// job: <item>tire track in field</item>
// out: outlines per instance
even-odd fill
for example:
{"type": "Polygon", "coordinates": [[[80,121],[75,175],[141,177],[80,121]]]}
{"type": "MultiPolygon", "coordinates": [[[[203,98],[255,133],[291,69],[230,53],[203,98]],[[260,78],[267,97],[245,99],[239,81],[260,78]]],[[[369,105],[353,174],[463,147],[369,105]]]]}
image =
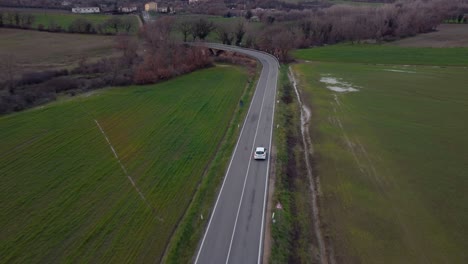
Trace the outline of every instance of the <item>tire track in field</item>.
{"type": "Polygon", "coordinates": [[[2,153],[0,153],[0,158],[2,158],[17,151],[27,147],[31,145],[40,139],[45,135],[46,135],[48,131],[47,130],[43,130],[39,135],[36,135],[29,139],[21,143],[14,147],[10,150],[8,150],[2,153]]]}
{"type": "Polygon", "coordinates": [[[94,120],[95,122],[98,127],[106,140],[122,170],[127,177],[130,182],[141,198],[152,212],[154,213],[156,218],[160,221],[164,221],[161,217],[157,216],[155,209],[151,206],[144,195],[138,187],[135,181],[128,172],[126,168],[121,161],[116,151],[110,141],[105,132],[99,123],[95,118],[94,120]]]}
{"type": "Polygon", "coordinates": [[[304,150],[304,157],[306,165],[309,182],[309,187],[311,194],[312,201],[313,227],[318,245],[320,262],[322,264],[335,264],[336,262],[333,252],[332,246],[326,244],[325,237],[322,232],[322,226],[319,209],[320,182],[318,177],[314,177],[312,173],[312,166],[310,162],[310,156],[313,152],[313,146],[310,138],[309,125],[311,115],[311,111],[303,102],[299,91],[297,87],[298,84],[293,71],[291,67],[289,67],[289,72],[288,76],[293,85],[300,109],[301,121],[301,127],[302,143],[304,150]]]}

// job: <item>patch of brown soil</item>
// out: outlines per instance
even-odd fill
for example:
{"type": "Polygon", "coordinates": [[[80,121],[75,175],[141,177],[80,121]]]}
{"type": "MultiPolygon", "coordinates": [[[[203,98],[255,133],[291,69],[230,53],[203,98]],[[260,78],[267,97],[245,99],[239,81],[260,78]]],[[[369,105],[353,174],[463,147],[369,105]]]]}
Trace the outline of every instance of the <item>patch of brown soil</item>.
{"type": "Polygon", "coordinates": [[[0,43],[0,58],[7,55],[12,54],[16,63],[21,65],[21,72],[37,70],[46,70],[68,67],[73,65],[83,58],[95,59],[114,55],[117,52],[112,48],[115,44],[113,36],[88,35],[80,34],[57,33],[43,32],[32,30],[27,30],[0,28],[0,37],[2,40],[0,43]]]}

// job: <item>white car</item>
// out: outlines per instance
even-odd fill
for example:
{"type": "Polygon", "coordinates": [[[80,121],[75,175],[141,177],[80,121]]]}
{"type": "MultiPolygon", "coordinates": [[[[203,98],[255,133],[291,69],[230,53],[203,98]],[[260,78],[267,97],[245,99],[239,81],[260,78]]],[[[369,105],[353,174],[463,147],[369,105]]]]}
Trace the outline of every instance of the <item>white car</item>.
{"type": "Polygon", "coordinates": [[[267,152],[265,148],[263,147],[257,147],[254,154],[254,159],[257,160],[265,160],[267,155],[267,152]]]}

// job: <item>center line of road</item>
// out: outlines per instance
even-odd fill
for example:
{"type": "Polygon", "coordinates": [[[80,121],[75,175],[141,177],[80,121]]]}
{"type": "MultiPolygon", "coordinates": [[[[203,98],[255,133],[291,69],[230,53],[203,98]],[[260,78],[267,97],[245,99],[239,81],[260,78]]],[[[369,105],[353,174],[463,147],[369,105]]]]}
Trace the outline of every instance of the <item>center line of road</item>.
{"type": "MultiPolygon", "coordinates": [[[[233,160],[240,141],[242,137],[243,133],[247,120],[250,115],[250,111],[252,107],[254,104],[255,98],[257,95],[258,87],[260,83],[260,80],[259,80],[250,104],[249,109],[246,116],[237,142],[227,170],[219,193],[212,213],[206,230],[203,238],[198,252],[194,263],[197,264],[202,250],[204,245],[205,240],[211,225],[211,223],[215,214],[219,200],[223,191],[226,180],[230,170],[231,166],[233,160]]],[[[262,101],[265,98],[263,97],[262,101]]]]}
{"type": "MultiPolygon", "coordinates": [[[[258,258],[257,263],[261,264],[262,251],[263,243],[263,238],[264,228],[266,209],[267,196],[268,186],[268,178],[270,167],[270,160],[268,160],[266,176],[265,181],[265,185],[264,196],[262,214],[261,230],[260,234],[259,243],[258,258]]],[[[269,148],[271,151],[272,147],[273,129],[275,112],[277,88],[277,83],[275,83],[274,95],[273,106],[273,112],[271,126],[270,133],[270,137],[269,148]]],[[[274,75],[274,80],[275,80],[279,79],[277,73],[275,77],[274,75]]]]}
{"type": "MultiPolygon", "coordinates": [[[[252,158],[250,158],[249,161],[244,181],[243,187],[239,204],[233,229],[230,243],[228,253],[226,260],[226,264],[228,264],[231,251],[236,228],[240,211],[240,209],[242,205],[243,197],[247,180],[249,175],[249,169],[251,164],[252,158]]],[[[261,109],[260,107],[260,112],[257,124],[252,148],[251,153],[253,153],[257,136],[259,126],[263,111],[263,107],[265,98],[267,93],[268,85],[270,74],[271,73],[269,70],[267,77],[266,85],[262,100],[261,109]]]]}

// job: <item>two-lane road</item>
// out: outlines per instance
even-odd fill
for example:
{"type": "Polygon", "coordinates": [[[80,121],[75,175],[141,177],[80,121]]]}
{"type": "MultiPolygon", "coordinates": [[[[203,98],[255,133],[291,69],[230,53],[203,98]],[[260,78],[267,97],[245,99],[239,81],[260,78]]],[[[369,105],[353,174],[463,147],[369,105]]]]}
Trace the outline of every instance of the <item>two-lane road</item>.
{"type": "Polygon", "coordinates": [[[267,194],[267,187],[270,164],[270,152],[266,161],[259,161],[253,160],[253,152],[258,145],[271,149],[275,102],[279,65],[275,57],[261,52],[216,44],[205,44],[213,48],[235,51],[254,57],[263,65],[262,71],[251,103],[222,185],[220,192],[218,196],[206,230],[197,252],[195,262],[200,264],[211,263],[221,264],[226,263],[261,263],[262,257],[265,215],[267,194]]]}

